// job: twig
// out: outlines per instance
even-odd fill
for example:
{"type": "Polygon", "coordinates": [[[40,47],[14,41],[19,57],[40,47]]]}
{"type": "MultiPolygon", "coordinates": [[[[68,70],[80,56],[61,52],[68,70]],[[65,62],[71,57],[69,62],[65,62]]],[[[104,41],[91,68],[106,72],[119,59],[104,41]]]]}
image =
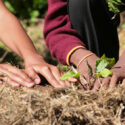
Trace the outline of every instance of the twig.
{"type": "Polygon", "coordinates": [[[7,49],[0,59],[0,63],[2,63],[7,55],[8,53],[7,49]]]}

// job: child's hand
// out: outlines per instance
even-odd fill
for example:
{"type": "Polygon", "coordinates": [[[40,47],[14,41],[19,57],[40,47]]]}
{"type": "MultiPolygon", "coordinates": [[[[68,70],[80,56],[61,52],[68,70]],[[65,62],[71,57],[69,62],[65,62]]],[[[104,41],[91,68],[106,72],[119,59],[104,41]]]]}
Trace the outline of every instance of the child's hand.
{"type": "Polygon", "coordinates": [[[70,81],[62,81],[60,80],[61,74],[56,66],[51,65],[45,62],[42,57],[38,55],[34,55],[33,57],[32,55],[32,59],[25,60],[25,67],[26,65],[25,70],[26,72],[29,76],[36,84],[40,84],[41,82],[41,80],[39,76],[37,75],[40,74],[47,79],[47,80],[52,86],[56,88],[60,88],[71,87],[71,84],[77,81],[75,80],[77,79],[72,78],[68,80],[70,81]]]}
{"type": "Polygon", "coordinates": [[[17,68],[16,67],[9,64],[0,64],[0,84],[2,84],[4,82],[12,86],[13,87],[19,87],[20,85],[28,87],[31,87],[35,85],[34,83],[28,76],[25,72],[17,68]]]}

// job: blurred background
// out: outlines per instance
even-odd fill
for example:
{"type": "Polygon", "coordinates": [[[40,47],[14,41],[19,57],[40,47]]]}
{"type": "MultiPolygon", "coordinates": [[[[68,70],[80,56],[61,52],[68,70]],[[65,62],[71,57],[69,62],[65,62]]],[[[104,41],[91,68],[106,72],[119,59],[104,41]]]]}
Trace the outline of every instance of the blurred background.
{"type": "MultiPolygon", "coordinates": [[[[44,18],[47,11],[47,9],[48,5],[47,0],[3,0],[6,6],[21,22],[26,31],[32,40],[39,53],[43,56],[46,61],[52,64],[57,64],[57,62],[55,59],[51,58],[49,51],[44,42],[43,38],[43,34],[44,18]]],[[[24,67],[23,60],[18,56],[14,53],[10,51],[7,47],[0,42],[0,63],[4,63],[8,62],[18,67],[23,68],[24,67]]],[[[120,55],[125,48],[125,13],[122,13],[121,16],[121,23],[119,27],[118,28],[119,37],[120,41],[120,45],[121,49],[120,50],[120,55]]]]}

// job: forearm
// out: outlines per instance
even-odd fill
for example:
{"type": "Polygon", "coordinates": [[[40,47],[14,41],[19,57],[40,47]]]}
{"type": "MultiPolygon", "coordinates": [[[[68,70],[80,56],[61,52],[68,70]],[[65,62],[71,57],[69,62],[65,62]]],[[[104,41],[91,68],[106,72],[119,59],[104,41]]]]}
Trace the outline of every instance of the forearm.
{"type": "Polygon", "coordinates": [[[17,18],[8,11],[0,1],[1,8],[0,9],[0,40],[5,44],[13,51],[17,53],[19,55],[24,58],[26,58],[34,53],[34,54],[37,53],[30,39],[26,33],[25,32],[23,28],[17,18]]]}
{"type": "Polygon", "coordinates": [[[70,20],[69,15],[66,10],[67,10],[67,1],[61,0],[48,0],[49,5],[48,12],[45,19],[44,34],[45,41],[48,46],[50,50],[52,55],[58,59],[61,63],[65,64],[69,64],[69,58],[73,50],[80,48],[85,48],[85,47],[84,43],[80,40],[79,36],[76,30],[73,29],[70,20]]]}

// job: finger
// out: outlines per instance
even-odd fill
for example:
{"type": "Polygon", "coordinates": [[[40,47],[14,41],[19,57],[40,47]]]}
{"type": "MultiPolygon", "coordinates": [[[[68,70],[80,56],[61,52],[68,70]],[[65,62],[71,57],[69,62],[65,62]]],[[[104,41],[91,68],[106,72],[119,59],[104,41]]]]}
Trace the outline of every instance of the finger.
{"type": "Polygon", "coordinates": [[[71,83],[68,81],[64,81],[65,83],[64,87],[67,88],[71,88],[72,87],[72,83],[71,83]]]}
{"type": "Polygon", "coordinates": [[[19,83],[19,84],[24,86],[27,87],[33,87],[34,85],[34,83],[32,82],[28,82],[23,79],[17,74],[11,72],[1,67],[0,66],[0,71],[6,74],[9,78],[13,80],[17,83],[19,83]]]}
{"type": "Polygon", "coordinates": [[[111,78],[109,77],[105,78],[104,78],[102,82],[102,89],[107,89],[109,85],[110,81],[111,78]]]}
{"type": "Polygon", "coordinates": [[[56,79],[62,87],[66,87],[71,86],[69,82],[68,81],[64,81],[60,80],[61,76],[61,74],[57,67],[53,66],[50,66],[50,68],[51,72],[56,79]]]}
{"type": "Polygon", "coordinates": [[[68,81],[71,82],[76,83],[78,80],[75,78],[69,78],[68,81]]]}
{"type": "Polygon", "coordinates": [[[40,84],[41,83],[41,79],[40,78],[34,70],[35,69],[32,68],[28,69],[25,71],[28,75],[35,83],[36,84],[40,84]]]}
{"type": "Polygon", "coordinates": [[[24,81],[28,82],[32,82],[32,81],[28,76],[26,73],[23,73],[25,72],[19,69],[14,66],[12,66],[9,64],[5,64],[3,65],[2,66],[2,67],[10,72],[18,75],[24,79],[24,81]]]}
{"type": "Polygon", "coordinates": [[[54,75],[57,80],[60,80],[61,74],[58,69],[58,68],[54,66],[50,66],[50,70],[51,70],[53,75],[54,75]]]}
{"type": "Polygon", "coordinates": [[[7,77],[1,77],[0,79],[2,80],[7,84],[13,87],[19,87],[21,85],[17,83],[11,79],[7,77]]]}
{"type": "Polygon", "coordinates": [[[62,88],[62,87],[53,75],[50,69],[48,68],[50,67],[43,67],[39,68],[36,68],[35,70],[36,72],[41,74],[41,75],[47,79],[47,80],[53,87],[58,88],[62,88]]]}
{"type": "Polygon", "coordinates": [[[124,87],[125,85],[125,79],[123,79],[122,84],[124,87]]]}
{"type": "Polygon", "coordinates": [[[117,75],[113,75],[111,79],[109,87],[112,88],[114,88],[116,85],[119,79],[117,75]]]}
{"type": "Polygon", "coordinates": [[[99,79],[95,81],[93,88],[94,91],[98,91],[101,86],[102,83],[100,82],[102,82],[101,79],[99,79]]]}
{"type": "Polygon", "coordinates": [[[87,81],[84,76],[80,75],[80,78],[81,86],[82,84],[85,90],[89,90],[89,86],[87,81]]]}

